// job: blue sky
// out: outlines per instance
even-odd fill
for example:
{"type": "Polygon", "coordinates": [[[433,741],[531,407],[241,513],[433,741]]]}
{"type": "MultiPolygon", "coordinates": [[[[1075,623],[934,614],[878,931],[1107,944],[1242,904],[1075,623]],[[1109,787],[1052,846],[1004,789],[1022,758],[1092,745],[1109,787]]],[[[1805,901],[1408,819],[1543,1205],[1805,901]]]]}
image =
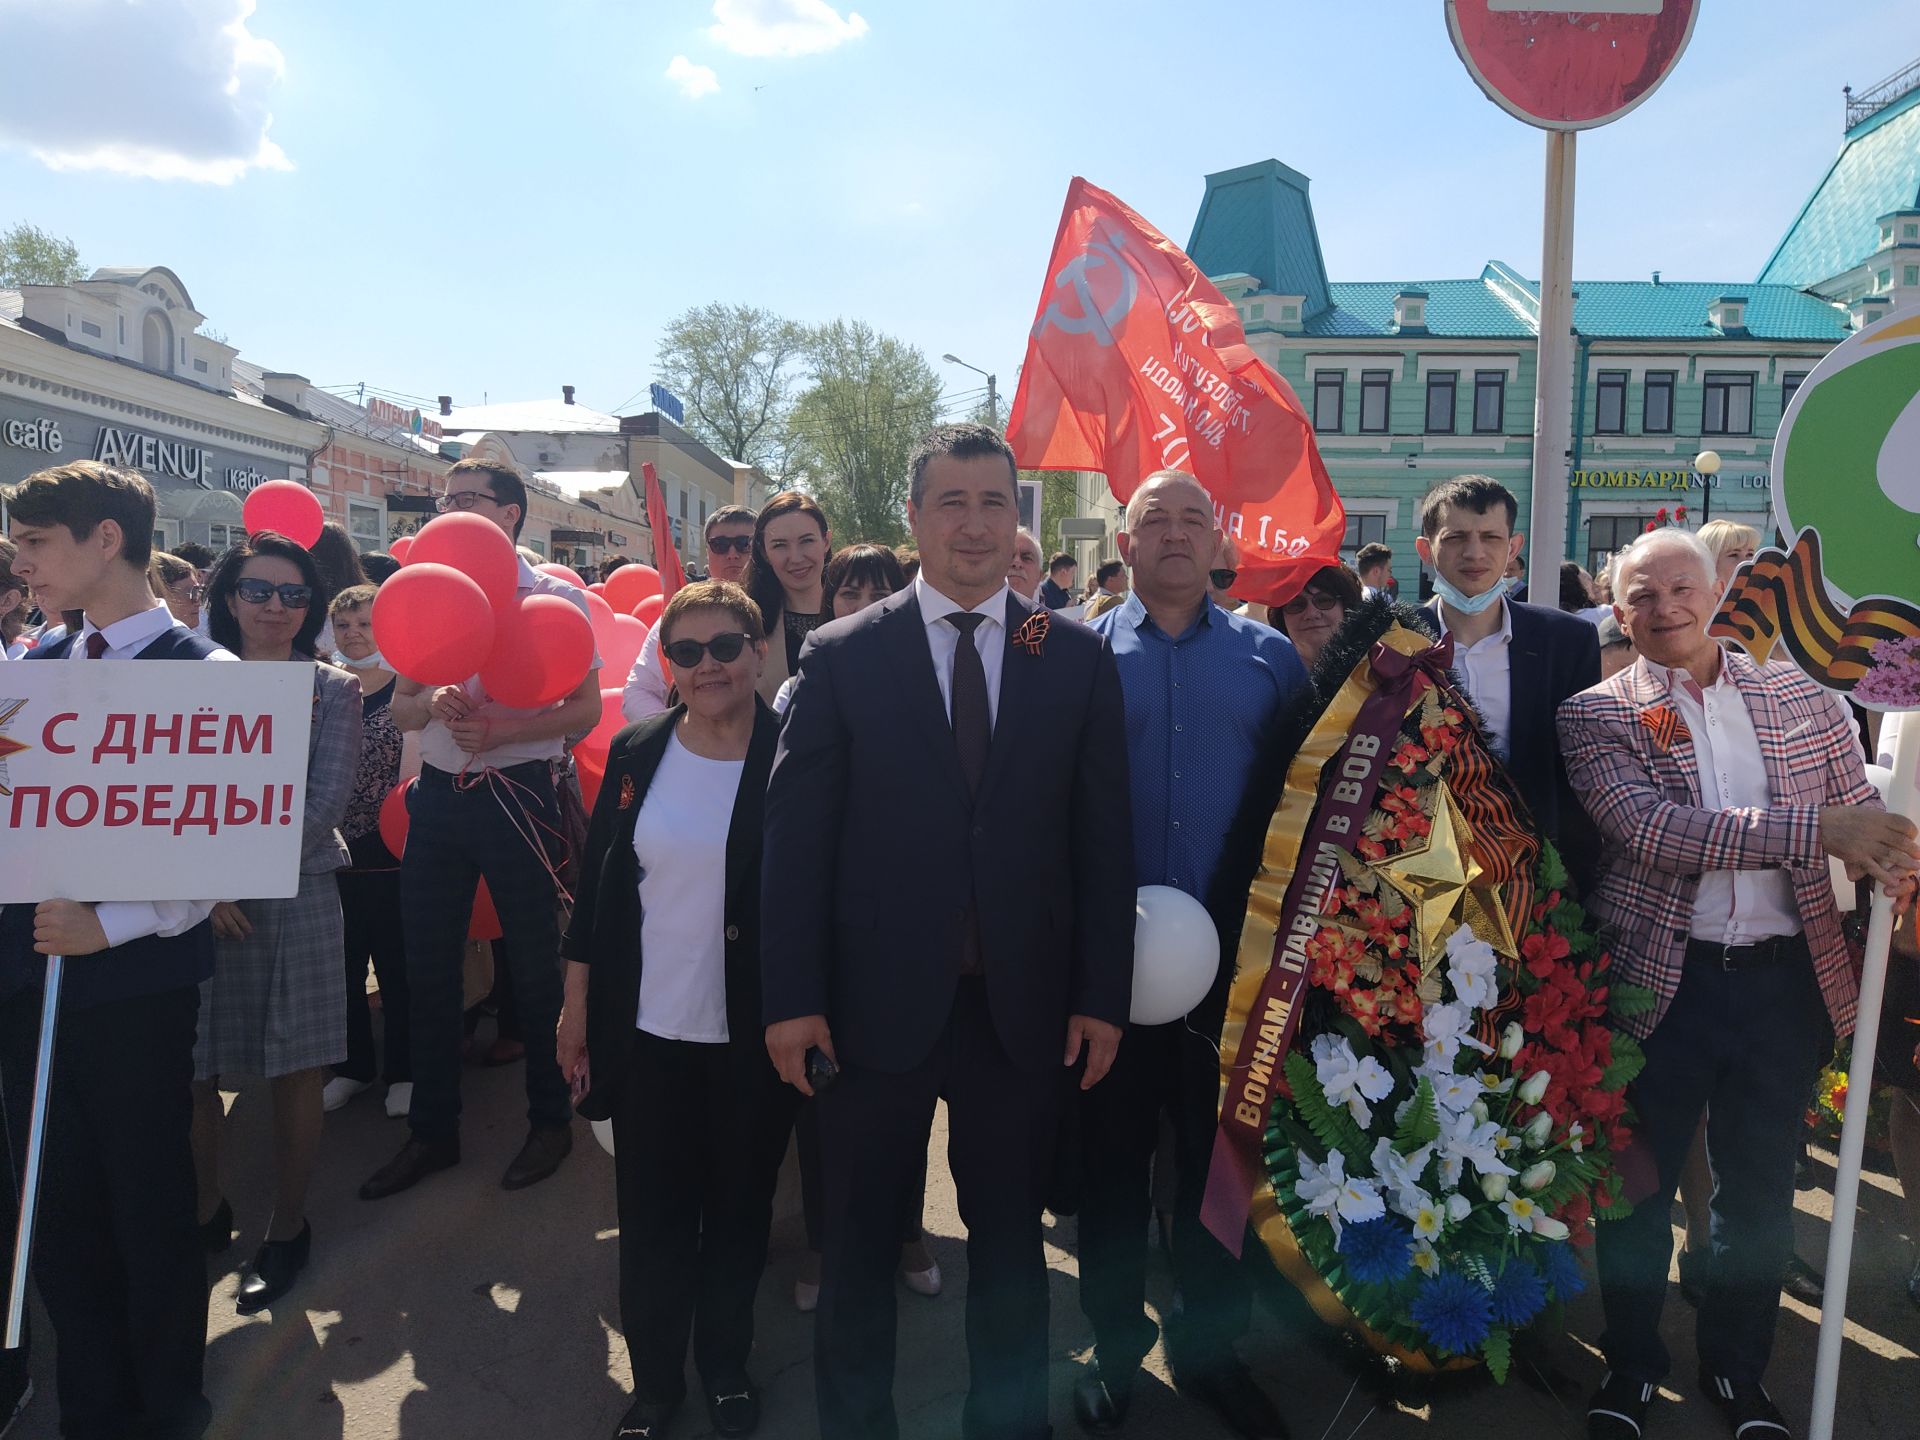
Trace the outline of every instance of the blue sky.
{"type": "MultiPolygon", "coordinates": [[[[0,94],[0,227],[23,218],[74,238],[88,264],[168,264],[245,358],[312,378],[472,403],[553,395],[567,382],[595,407],[642,409],[661,325],[674,312],[710,300],[753,302],[807,321],[856,316],[922,347],[959,395],[979,381],[938,361],[946,350],[997,373],[1010,397],[1068,179],[1082,173],[1185,242],[1208,172],[1274,156],[1309,175],[1332,279],[1466,277],[1495,256],[1537,275],[1542,137],[1484,101],[1451,51],[1438,0],[1252,0],[1210,4],[772,0],[559,0],[486,6],[430,0],[149,0],[136,13],[117,0],[0,0],[12,99],[0,94]]],[[[1580,138],[1577,276],[1751,281],[1839,145],[1842,84],[1864,87],[1920,55],[1920,15],[1909,0],[1707,0],[1689,51],[1664,89],[1623,121],[1580,138]]]]}

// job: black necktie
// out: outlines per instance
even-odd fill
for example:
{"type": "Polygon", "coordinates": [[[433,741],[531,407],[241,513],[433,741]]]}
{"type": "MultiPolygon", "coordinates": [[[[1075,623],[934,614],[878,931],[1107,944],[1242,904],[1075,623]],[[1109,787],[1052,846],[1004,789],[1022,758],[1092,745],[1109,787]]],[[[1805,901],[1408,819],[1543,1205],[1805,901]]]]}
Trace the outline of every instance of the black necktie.
{"type": "MultiPolygon", "coordinates": [[[[976,797],[986,769],[991,733],[991,716],[984,665],[972,636],[986,616],[963,612],[944,617],[959,633],[951,681],[951,721],[960,763],[971,797],[976,797]]],[[[984,970],[977,906],[969,903],[964,919],[959,972],[964,975],[978,975],[984,970]]]]}
{"type": "Polygon", "coordinates": [[[976,629],[987,617],[976,613],[965,612],[946,615],[945,620],[959,631],[960,637],[955,653],[951,686],[951,720],[961,767],[971,795],[976,795],[986,768],[991,736],[991,715],[984,665],[973,637],[976,629]]]}

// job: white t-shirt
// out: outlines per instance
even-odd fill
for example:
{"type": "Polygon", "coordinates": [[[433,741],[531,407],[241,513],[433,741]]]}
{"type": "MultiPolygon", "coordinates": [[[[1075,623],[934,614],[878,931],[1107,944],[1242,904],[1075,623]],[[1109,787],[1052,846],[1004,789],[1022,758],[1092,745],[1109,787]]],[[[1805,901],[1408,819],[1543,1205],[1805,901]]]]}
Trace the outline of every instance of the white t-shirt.
{"type": "Polygon", "coordinates": [[[725,886],[727,837],[745,760],[716,762],[686,750],[677,733],[671,737],[636,819],[633,844],[638,864],[643,959],[636,1026],[661,1038],[704,1043],[725,1043],[728,1039],[725,969],[725,886]]]}

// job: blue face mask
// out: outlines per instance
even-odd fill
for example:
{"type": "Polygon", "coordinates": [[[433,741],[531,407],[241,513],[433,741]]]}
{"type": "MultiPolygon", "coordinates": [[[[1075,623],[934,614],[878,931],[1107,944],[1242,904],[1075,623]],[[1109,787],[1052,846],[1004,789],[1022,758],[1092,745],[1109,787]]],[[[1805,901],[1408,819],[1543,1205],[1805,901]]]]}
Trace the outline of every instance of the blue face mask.
{"type": "Polygon", "coordinates": [[[1482,594],[1469,597],[1436,572],[1433,581],[1434,591],[1448,607],[1465,614],[1476,615],[1484,612],[1500,601],[1514,583],[1513,577],[1503,577],[1482,594]]]}

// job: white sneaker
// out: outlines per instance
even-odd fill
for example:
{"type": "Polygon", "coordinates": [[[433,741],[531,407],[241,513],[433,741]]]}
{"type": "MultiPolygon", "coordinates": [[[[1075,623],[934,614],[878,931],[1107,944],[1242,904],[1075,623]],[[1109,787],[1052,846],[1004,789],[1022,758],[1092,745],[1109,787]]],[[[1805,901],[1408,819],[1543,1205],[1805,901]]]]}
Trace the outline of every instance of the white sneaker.
{"type": "Polygon", "coordinates": [[[901,1277],[907,1288],[917,1294],[931,1298],[942,1294],[943,1278],[938,1262],[928,1264],[926,1269],[918,1271],[901,1270],[901,1277]]]}
{"type": "Polygon", "coordinates": [[[340,1075],[328,1080],[323,1090],[323,1110],[327,1112],[335,1111],[343,1107],[351,1100],[371,1087],[372,1082],[354,1080],[340,1075]]]}
{"type": "Polygon", "coordinates": [[[410,1082],[396,1082],[388,1087],[385,1099],[386,1114],[392,1118],[405,1118],[409,1116],[414,1083],[410,1082]]]}

